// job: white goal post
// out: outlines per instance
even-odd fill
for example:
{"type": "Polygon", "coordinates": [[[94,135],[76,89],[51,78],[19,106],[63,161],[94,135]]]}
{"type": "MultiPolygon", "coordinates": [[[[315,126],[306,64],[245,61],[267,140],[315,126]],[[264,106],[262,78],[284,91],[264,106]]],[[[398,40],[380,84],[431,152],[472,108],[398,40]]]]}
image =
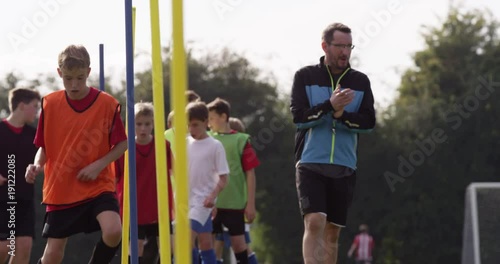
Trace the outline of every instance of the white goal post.
{"type": "MultiPolygon", "coordinates": [[[[500,205],[496,201],[500,201],[500,182],[479,182],[469,184],[466,191],[465,200],[465,207],[463,228],[462,251],[462,264],[482,264],[486,264],[491,263],[492,260],[498,261],[498,252],[489,252],[481,243],[486,238],[482,238],[480,234],[490,234],[494,236],[500,233],[500,223],[497,216],[500,215],[500,205]],[[478,195],[481,194],[482,200],[478,203],[478,195]],[[485,227],[480,225],[486,223],[490,226],[485,227]],[[482,255],[489,257],[486,261],[486,257],[482,255]],[[485,228],[488,228],[487,233],[485,228]]],[[[490,246],[490,240],[486,245],[490,246]]],[[[500,237],[494,240],[500,240],[500,237]]]]}

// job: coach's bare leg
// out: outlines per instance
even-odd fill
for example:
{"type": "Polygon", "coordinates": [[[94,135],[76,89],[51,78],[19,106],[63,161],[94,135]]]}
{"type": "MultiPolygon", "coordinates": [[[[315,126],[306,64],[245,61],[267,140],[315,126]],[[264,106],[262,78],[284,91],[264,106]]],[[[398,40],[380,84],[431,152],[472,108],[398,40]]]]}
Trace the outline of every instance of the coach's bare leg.
{"type": "Polygon", "coordinates": [[[65,248],[67,240],[67,238],[48,238],[44,253],[41,260],[43,264],[59,264],[62,262],[64,255],[65,248]]]}
{"type": "Polygon", "coordinates": [[[338,241],[341,228],[341,227],[331,223],[326,223],[324,234],[323,239],[324,237],[325,257],[325,264],[336,264],[337,262],[338,250],[338,241]]]}
{"type": "Polygon", "coordinates": [[[303,255],[305,264],[318,264],[323,262],[324,255],[322,251],[323,237],[324,232],[326,223],[326,216],[321,213],[310,213],[305,215],[304,220],[304,227],[305,229],[303,239],[303,255]]]}

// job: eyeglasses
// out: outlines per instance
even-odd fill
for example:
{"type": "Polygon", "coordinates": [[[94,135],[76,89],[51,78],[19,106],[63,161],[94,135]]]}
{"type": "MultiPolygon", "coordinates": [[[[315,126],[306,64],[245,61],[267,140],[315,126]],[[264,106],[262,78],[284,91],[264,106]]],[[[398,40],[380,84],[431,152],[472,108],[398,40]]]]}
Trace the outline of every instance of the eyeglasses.
{"type": "Polygon", "coordinates": [[[349,44],[335,44],[331,43],[329,44],[337,48],[344,49],[350,49],[350,50],[354,49],[355,45],[349,44]]]}

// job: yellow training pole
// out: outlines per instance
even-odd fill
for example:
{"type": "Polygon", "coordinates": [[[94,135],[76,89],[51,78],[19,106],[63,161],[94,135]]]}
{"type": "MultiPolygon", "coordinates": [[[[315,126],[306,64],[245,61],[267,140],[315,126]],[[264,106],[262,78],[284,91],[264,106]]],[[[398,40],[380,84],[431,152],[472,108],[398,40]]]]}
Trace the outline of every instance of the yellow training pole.
{"type": "Polygon", "coordinates": [[[186,56],[184,48],[183,29],[183,0],[172,0],[173,44],[173,49],[171,69],[171,100],[174,110],[174,123],[175,131],[174,135],[175,149],[175,161],[174,163],[176,191],[175,206],[176,213],[175,238],[175,252],[174,256],[176,264],[191,264],[191,232],[188,214],[189,209],[188,204],[188,186],[186,138],[187,132],[187,124],[185,110],[186,102],[186,98],[185,94],[187,82],[186,70],[186,56]]]}
{"type": "MultiPolygon", "coordinates": [[[[128,155],[128,150],[126,150],[124,158],[124,172],[123,179],[124,183],[122,196],[123,194],[122,221],[122,240],[121,263],[123,264],[128,264],[129,247],[128,244],[129,239],[130,217],[130,211],[129,188],[129,184],[128,155]]],[[[126,128],[128,125],[126,123],[126,128]]]]}
{"type": "Polygon", "coordinates": [[[152,70],[153,86],[154,123],[155,150],[156,164],[157,197],[158,201],[159,227],[159,238],[160,258],[162,263],[171,263],[169,212],[170,210],[168,200],[169,195],[167,181],[169,180],[167,172],[166,155],[166,147],[164,138],[165,122],[163,84],[163,75],[161,51],[159,12],[158,0],[150,0],[151,33],[152,39],[152,60],[153,66],[152,70]]]}
{"type": "MultiPolygon", "coordinates": [[[[123,179],[124,183],[123,192],[122,225],[122,241],[121,248],[122,246],[121,257],[121,264],[128,264],[129,248],[130,222],[130,211],[129,180],[129,176],[128,159],[129,161],[128,153],[128,149],[132,146],[128,146],[128,148],[125,152],[124,159],[124,172],[123,179]]],[[[136,9],[134,6],[132,9],[132,18],[133,40],[135,40],[135,25],[136,9]]],[[[125,129],[128,138],[128,123],[129,122],[125,122],[125,129]]],[[[126,111],[126,116],[125,120],[128,120],[128,111],[126,111]]]]}

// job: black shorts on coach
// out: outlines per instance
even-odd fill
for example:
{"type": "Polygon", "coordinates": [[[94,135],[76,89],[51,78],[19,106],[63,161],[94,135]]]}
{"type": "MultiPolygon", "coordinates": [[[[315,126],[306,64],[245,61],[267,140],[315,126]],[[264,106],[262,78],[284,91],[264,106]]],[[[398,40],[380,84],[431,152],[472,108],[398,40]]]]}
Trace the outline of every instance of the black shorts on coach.
{"type": "Polygon", "coordinates": [[[301,214],[304,216],[309,213],[323,213],[327,216],[327,221],[343,228],[346,224],[348,210],[352,202],[356,180],[356,174],[340,178],[327,177],[316,173],[301,166],[296,169],[296,183],[301,214]]]}
{"type": "Polygon", "coordinates": [[[118,202],[113,193],[104,193],[82,204],[66,209],[51,211],[46,213],[45,218],[45,222],[42,234],[42,237],[47,238],[66,238],[79,233],[91,233],[100,230],[100,226],[96,218],[101,212],[108,211],[113,211],[119,214],[119,207],[118,202]]]}

